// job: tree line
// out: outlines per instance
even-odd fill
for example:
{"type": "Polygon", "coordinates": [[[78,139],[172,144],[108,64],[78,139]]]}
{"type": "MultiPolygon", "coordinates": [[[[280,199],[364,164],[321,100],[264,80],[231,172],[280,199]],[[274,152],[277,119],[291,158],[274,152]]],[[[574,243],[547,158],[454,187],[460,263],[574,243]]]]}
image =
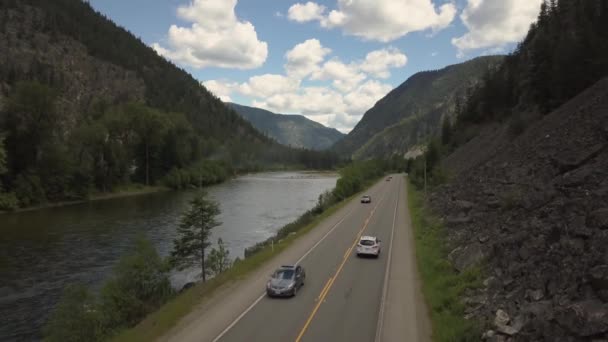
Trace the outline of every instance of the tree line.
{"type": "Polygon", "coordinates": [[[212,137],[202,137],[192,126],[184,114],[177,112],[165,112],[136,102],[114,105],[101,105],[77,118],[70,118],[57,110],[57,92],[52,88],[38,82],[18,82],[7,99],[5,108],[0,113],[0,129],[2,140],[0,147],[1,167],[0,210],[31,206],[46,202],[85,199],[95,192],[107,192],[130,183],[149,185],[164,185],[177,189],[215,184],[223,181],[239,172],[259,170],[275,166],[326,169],[334,167],[340,160],[334,153],[292,149],[279,145],[255,146],[239,140],[223,144],[212,137]],[[69,123],[70,119],[78,120],[77,124],[69,123]]]}

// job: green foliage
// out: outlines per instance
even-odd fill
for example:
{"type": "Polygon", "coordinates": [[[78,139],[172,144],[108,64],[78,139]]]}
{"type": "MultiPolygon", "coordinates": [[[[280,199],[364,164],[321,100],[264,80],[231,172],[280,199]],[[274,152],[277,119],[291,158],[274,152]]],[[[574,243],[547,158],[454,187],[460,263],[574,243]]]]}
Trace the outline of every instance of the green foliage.
{"type": "Polygon", "coordinates": [[[507,57],[499,69],[486,75],[481,85],[471,92],[460,116],[458,126],[462,127],[468,124],[492,121],[500,121],[517,114],[522,117],[515,117],[511,124],[513,134],[523,131],[522,123],[529,122],[523,114],[532,115],[536,112],[547,114],[608,74],[608,4],[604,1],[573,0],[554,2],[550,5],[543,3],[537,22],[531,25],[527,35],[514,52],[507,57]]]}
{"type": "Polygon", "coordinates": [[[371,180],[375,179],[383,175],[386,171],[384,161],[380,160],[371,160],[367,161],[356,161],[340,170],[340,177],[333,192],[334,197],[338,200],[342,200],[362,190],[365,185],[371,180]]]}
{"type": "Polygon", "coordinates": [[[169,267],[160,257],[149,241],[142,238],[137,240],[134,253],[123,257],[115,267],[113,277],[106,282],[98,299],[83,285],[72,285],[67,288],[63,297],[55,309],[44,329],[45,341],[98,341],[105,340],[122,329],[134,326],[148,314],[156,310],[170,298],[173,293],[168,276],[169,267]]]}
{"type": "MultiPolygon", "coordinates": [[[[7,171],[6,160],[7,156],[5,147],[4,143],[5,137],[1,135],[0,136],[0,176],[4,175],[7,171]]],[[[1,182],[0,184],[0,189],[1,187],[1,182]]]]}
{"type": "Polygon", "coordinates": [[[23,207],[39,204],[45,200],[46,196],[39,177],[35,174],[30,172],[25,172],[17,176],[14,187],[15,194],[19,201],[19,204],[23,207]]]}
{"type": "Polygon", "coordinates": [[[113,331],[121,328],[134,326],[149,313],[161,306],[172,295],[172,290],[168,276],[169,269],[164,261],[160,257],[150,242],[144,239],[138,239],[134,254],[122,258],[116,267],[112,278],[106,282],[101,293],[101,309],[104,314],[104,325],[113,331]]]}
{"type": "Polygon", "coordinates": [[[217,276],[227,270],[232,265],[231,261],[229,257],[229,252],[226,248],[225,244],[220,237],[217,242],[217,248],[212,248],[207,257],[208,258],[209,268],[213,275],[217,276]]]}
{"type": "Polygon", "coordinates": [[[410,181],[419,189],[424,188],[426,176],[426,185],[429,187],[435,186],[443,183],[447,181],[448,177],[447,173],[441,165],[441,161],[445,154],[449,152],[449,147],[442,145],[438,138],[434,138],[427,144],[426,151],[424,154],[414,159],[410,159],[406,169],[409,175],[410,181]]]}
{"type": "Polygon", "coordinates": [[[457,273],[447,259],[448,253],[446,235],[444,228],[437,219],[433,218],[426,208],[419,194],[410,186],[408,190],[408,202],[413,224],[418,270],[422,279],[422,288],[424,296],[429,308],[433,327],[433,340],[438,342],[467,341],[479,341],[481,333],[480,329],[474,322],[464,319],[465,307],[461,301],[461,297],[465,290],[481,286],[482,270],[478,267],[471,268],[462,273],[457,273]]]}
{"type": "Polygon", "coordinates": [[[10,193],[0,192],[0,211],[11,211],[17,209],[19,205],[19,201],[14,193],[10,193]]]}
{"type": "Polygon", "coordinates": [[[64,291],[63,297],[53,312],[44,328],[45,341],[52,342],[64,342],[99,341],[103,340],[104,333],[102,323],[102,315],[99,309],[98,303],[93,295],[84,285],[69,285],[64,291]]]}
{"type": "Polygon", "coordinates": [[[234,171],[226,162],[220,161],[215,161],[203,160],[185,169],[172,169],[163,180],[165,185],[174,189],[183,189],[191,187],[202,187],[222,182],[229,178],[233,175],[234,171]]]}
{"type": "Polygon", "coordinates": [[[206,274],[210,266],[205,261],[205,253],[210,244],[209,239],[212,229],[220,225],[216,218],[221,212],[217,203],[207,198],[207,194],[202,192],[190,201],[190,209],[183,214],[180,225],[178,229],[178,237],[174,240],[174,244],[170,259],[172,266],[182,270],[188,267],[196,266],[200,267],[203,281],[206,281],[206,274]]]}
{"type": "Polygon", "coordinates": [[[451,121],[449,117],[445,117],[443,120],[442,124],[441,135],[441,144],[446,145],[450,144],[452,137],[452,126],[451,121]]]}

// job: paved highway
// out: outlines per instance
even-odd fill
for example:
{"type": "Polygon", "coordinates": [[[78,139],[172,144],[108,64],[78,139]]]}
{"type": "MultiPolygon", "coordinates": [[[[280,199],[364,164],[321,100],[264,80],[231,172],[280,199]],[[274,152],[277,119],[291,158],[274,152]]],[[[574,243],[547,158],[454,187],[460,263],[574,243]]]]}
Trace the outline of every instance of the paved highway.
{"type": "Polygon", "coordinates": [[[325,220],[311,232],[300,238],[288,249],[246,279],[225,287],[186,318],[162,340],[173,341],[210,341],[215,342],[270,341],[347,341],[351,342],[390,341],[430,341],[430,325],[419,287],[405,189],[405,178],[395,174],[391,181],[381,180],[367,192],[372,198],[372,204],[362,204],[356,199],[325,220]],[[273,270],[280,265],[300,263],[307,271],[306,282],[294,298],[278,299],[266,297],[263,293],[265,284],[273,270]],[[382,252],[378,259],[358,258],[354,252],[360,235],[377,236],[382,242],[382,252]]]}

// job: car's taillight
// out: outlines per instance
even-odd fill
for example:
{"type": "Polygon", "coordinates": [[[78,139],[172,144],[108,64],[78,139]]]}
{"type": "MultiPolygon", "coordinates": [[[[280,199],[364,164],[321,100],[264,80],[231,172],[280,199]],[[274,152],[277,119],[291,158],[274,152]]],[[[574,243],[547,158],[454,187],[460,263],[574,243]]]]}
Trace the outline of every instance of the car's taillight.
{"type": "Polygon", "coordinates": [[[377,245],[375,245],[371,248],[376,249],[378,249],[379,246],[377,245]]]}

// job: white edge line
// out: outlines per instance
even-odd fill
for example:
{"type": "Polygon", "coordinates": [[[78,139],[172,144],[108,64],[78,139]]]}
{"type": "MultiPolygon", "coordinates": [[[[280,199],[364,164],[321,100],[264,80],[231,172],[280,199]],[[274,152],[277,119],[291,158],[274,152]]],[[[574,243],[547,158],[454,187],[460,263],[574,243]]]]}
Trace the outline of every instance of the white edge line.
{"type": "MultiPolygon", "coordinates": [[[[244,311],[228,326],[216,337],[211,342],[217,342],[233,327],[250,311],[264,298],[266,294],[264,293],[259,297],[244,311]]],[[[314,245],[295,263],[298,264],[316,248],[321,242],[325,240],[326,237],[338,227],[355,208],[355,206],[352,207],[330,230],[314,245]]]]}
{"type": "Polygon", "coordinates": [[[397,212],[401,191],[401,182],[400,180],[397,202],[395,207],[392,227],[391,234],[391,241],[389,246],[387,264],[385,273],[383,290],[381,300],[379,315],[376,331],[375,342],[380,342],[382,335],[386,299],[388,288],[391,261],[392,259],[392,251],[393,241],[397,212]]]}

